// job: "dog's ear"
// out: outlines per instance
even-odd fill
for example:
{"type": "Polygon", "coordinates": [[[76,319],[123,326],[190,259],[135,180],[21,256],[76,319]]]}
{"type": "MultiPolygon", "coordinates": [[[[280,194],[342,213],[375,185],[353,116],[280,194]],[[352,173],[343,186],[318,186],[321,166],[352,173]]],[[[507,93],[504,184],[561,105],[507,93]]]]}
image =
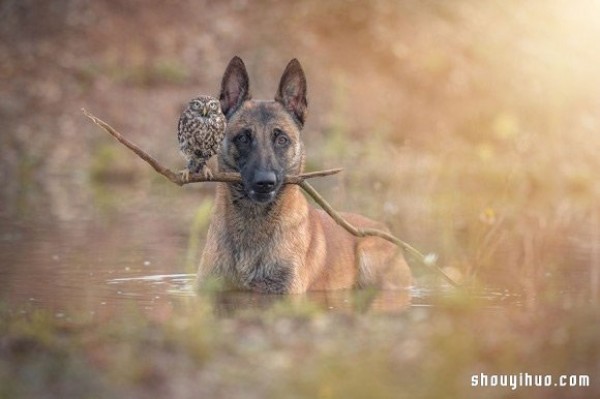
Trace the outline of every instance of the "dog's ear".
{"type": "Polygon", "coordinates": [[[250,99],[251,97],[249,90],[249,80],[246,68],[241,58],[236,56],[231,59],[228,65],[223,76],[221,85],[220,102],[221,108],[227,119],[241,106],[243,102],[250,99]]]}
{"type": "Polygon", "coordinates": [[[276,101],[280,102],[298,123],[301,128],[304,124],[307,111],[307,97],[306,99],[307,86],[306,79],[302,67],[297,59],[292,59],[288,64],[281,78],[278,90],[275,97],[276,101]]]}

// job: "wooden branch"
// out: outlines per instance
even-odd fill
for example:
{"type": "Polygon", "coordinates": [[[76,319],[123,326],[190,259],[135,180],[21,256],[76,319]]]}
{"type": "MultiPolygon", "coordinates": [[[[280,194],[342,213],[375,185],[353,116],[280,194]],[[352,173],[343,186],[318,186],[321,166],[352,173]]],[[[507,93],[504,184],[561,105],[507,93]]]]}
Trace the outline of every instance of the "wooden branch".
{"type": "MultiPolygon", "coordinates": [[[[191,174],[189,180],[184,180],[181,175],[161,165],[158,161],[132,142],[127,139],[121,134],[108,124],[82,108],[82,112],[93,122],[112,136],[119,142],[128,148],[145,161],[157,172],[165,177],[172,182],[180,186],[192,183],[205,182],[209,181],[214,182],[237,183],[241,182],[241,176],[237,173],[215,173],[211,179],[207,179],[203,176],[199,174],[191,174]]],[[[305,173],[295,176],[287,176],[283,184],[298,184],[305,180],[310,178],[327,176],[339,173],[343,169],[338,168],[332,169],[305,173]]]]}
{"type": "MultiPolygon", "coordinates": [[[[296,176],[286,176],[284,184],[297,184],[327,213],[333,218],[335,222],[351,234],[357,237],[375,236],[384,239],[401,248],[430,270],[442,276],[451,286],[458,287],[457,283],[432,262],[428,261],[422,253],[407,243],[385,231],[371,228],[362,229],[356,227],[343,218],[305,179],[327,176],[339,173],[342,169],[337,168],[300,174],[296,176]]],[[[128,148],[154,168],[155,171],[164,176],[172,182],[180,186],[191,183],[210,181],[214,182],[235,183],[241,182],[241,176],[237,173],[217,173],[209,180],[198,174],[192,174],[188,181],[184,181],[180,175],[165,167],[135,144],[124,137],[108,124],[82,108],[82,112],[93,122],[112,136],[119,142],[128,148]]]]}
{"type": "Polygon", "coordinates": [[[353,235],[359,237],[373,236],[381,238],[390,242],[401,248],[407,253],[414,257],[420,263],[431,271],[439,274],[450,284],[455,287],[459,285],[451,279],[447,274],[432,262],[428,261],[424,255],[414,247],[385,231],[371,228],[357,228],[346,220],[306,181],[303,181],[298,184],[306,193],[310,195],[319,206],[334,219],[335,222],[353,235]]]}

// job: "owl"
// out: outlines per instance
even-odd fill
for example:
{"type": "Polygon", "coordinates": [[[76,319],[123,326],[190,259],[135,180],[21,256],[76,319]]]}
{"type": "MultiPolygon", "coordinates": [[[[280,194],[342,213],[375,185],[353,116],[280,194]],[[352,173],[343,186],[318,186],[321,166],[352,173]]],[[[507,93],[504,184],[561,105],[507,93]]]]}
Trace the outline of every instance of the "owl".
{"type": "Polygon", "coordinates": [[[206,163],[218,150],[224,135],[226,120],[221,110],[219,100],[210,96],[199,96],[190,101],[180,117],[178,125],[178,138],[180,151],[188,163],[187,168],[180,172],[184,180],[188,182],[190,173],[195,173],[202,172],[203,176],[208,179],[212,179],[212,174],[206,163]]]}

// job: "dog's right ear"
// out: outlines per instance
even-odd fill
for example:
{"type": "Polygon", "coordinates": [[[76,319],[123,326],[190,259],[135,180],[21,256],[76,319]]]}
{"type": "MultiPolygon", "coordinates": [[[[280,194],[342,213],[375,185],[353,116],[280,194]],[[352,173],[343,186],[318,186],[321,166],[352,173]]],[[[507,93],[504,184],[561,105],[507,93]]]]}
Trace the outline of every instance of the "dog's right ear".
{"type": "Polygon", "coordinates": [[[251,97],[249,90],[249,78],[244,64],[241,58],[236,56],[231,59],[222,78],[220,98],[220,103],[222,111],[228,120],[237,109],[241,106],[243,102],[250,99],[251,97]]]}

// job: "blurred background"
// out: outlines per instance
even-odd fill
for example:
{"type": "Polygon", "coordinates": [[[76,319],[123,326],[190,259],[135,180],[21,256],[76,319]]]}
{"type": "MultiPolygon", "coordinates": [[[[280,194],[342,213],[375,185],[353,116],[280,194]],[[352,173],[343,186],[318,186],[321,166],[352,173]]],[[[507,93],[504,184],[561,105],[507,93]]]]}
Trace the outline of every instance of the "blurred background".
{"type": "Polygon", "coordinates": [[[82,107],[99,116],[174,170],[185,166],[176,146],[176,122],[184,104],[199,93],[217,95],[222,74],[232,56],[240,55],[248,66],[254,98],[272,99],[284,66],[296,56],[307,72],[310,115],[304,132],[309,170],[343,166],[344,174],[314,182],[337,209],[359,212],[388,224],[395,234],[425,252],[437,254],[440,264],[457,279],[535,297],[541,293],[562,294],[584,301],[600,297],[600,114],[600,51],[600,2],[592,0],[566,1],[341,1],[168,1],[4,0],[0,2],[0,247],[0,291],[22,301],[49,290],[47,282],[69,275],[71,283],[48,291],[46,301],[60,300],[61,292],[71,301],[81,279],[160,273],[193,273],[205,234],[214,186],[207,184],[176,188],[82,116],[82,107]]]}
{"type": "Polygon", "coordinates": [[[130,397],[325,398],[418,398],[465,397],[582,398],[599,397],[600,353],[600,50],[600,0],[450,0],[301,1],[103,0],[0,0],[0,398],[130,397]],[[192,295],[190,287],[207,231],[214,194],[214,184],[173,185],[82,115],[83,107],[105,121],[175,171],[185,165],[177,150],[176,127],[181,108],[196,94],[217,95],[223,70],[234,55],[240,55],[248,66],[254,98],[272,99],[285,64],[297,56],[308,78],[309,114],[304,133],[308,170],[343,167],[343,174],[311,181],[336,209],[357,212],[388,224],[395,235],[437,259],[447,273],[476,290],[447,290],[411,259],[418,285],[409,291],[378,293],[363,291],[275,297],[248,294],[192,295]],[[590,387],[500,388],[471,386],[471,377],[482,374],[591,375],[590,387]]]}

